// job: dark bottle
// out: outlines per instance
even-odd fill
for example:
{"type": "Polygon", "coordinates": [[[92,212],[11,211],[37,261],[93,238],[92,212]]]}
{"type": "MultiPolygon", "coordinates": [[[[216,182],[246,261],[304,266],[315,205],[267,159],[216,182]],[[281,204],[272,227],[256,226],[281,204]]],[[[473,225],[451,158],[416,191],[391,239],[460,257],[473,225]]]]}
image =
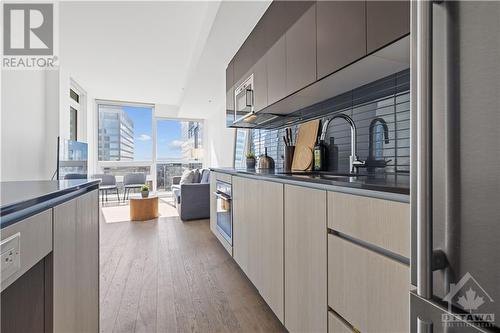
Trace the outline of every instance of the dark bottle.
{"type": "Polygon", "coordinates": [[[323,140],[318,140],[318,142],[315,146],[313,152],[314,160],[313,167],[314,171],[325,171],[327,168],[326,164],[327,160],[326,154],[327,148],[323,140]]]}

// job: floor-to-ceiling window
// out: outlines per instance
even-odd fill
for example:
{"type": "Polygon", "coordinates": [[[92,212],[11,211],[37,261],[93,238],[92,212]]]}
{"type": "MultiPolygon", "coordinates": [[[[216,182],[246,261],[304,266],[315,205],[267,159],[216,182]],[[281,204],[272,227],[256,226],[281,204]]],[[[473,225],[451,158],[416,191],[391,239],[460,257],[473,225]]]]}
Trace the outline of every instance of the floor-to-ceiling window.
{"type": "Polygon", "coordinates": [[[124,103],[109,101],[97,101],[97,110],[98,127],[97,136],[97,165],[99,172],[115,175],[120,183],[126,173],[141,172],[147,174],[147,181],[155,190],[164,191],[169,191],[172,183],[172,177],[181,175],[185,168],[201,168],[203,161],[203,123],[198,120],[168,119],[154,117],[154,106],[146,104],[124,103]]]}
{"type": "Polygon", "coordinates": [[[203,126],[202,121],[170,119],[158,119],[156,129],[156,182],[158,191],[169,191],[172,184],[172,178],[175,176],[180,176],[185,168],[201,168],[203,161],[203,126]]]}
{"type": "Polygon", "coordinates": [[[98,115],[97,152],[98,167],[103,173],[115,175],[119,183],[126,173],[141,172],[146,174],[148,182],[152,185],[153,157],[153,113],[154,107],[149,105],[126,103],[128,104],[105,101],[99,101],[97,105],[98,115]]]}

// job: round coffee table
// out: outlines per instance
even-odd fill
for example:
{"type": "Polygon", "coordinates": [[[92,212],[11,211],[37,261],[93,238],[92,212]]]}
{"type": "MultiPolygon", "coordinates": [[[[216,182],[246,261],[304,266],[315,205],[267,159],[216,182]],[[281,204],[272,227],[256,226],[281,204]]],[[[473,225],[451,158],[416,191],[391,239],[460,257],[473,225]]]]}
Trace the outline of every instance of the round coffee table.
{"type": "Polygon", "coordinates": [[[139,196],[135,197],[131,197],[129,200],[130,208],[130,217],[131,221],[143,221],[155,219],[159,217],[158,208],[158,197],[155,195],[150,195],[149,197],[143,198],[139,196]]]}

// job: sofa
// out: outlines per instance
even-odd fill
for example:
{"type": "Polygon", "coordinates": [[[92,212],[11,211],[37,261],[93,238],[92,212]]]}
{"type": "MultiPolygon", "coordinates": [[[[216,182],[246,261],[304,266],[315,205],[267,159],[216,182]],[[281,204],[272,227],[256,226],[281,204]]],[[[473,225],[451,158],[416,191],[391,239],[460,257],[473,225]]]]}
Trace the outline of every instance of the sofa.
{"type": "Polygon", "coordinates": [[[180,184],[181,177],[173,177],[173,184],[171,188],[175,199],[175,205],[180,217],[184,221],[202,219],[208,219],[210,216],[210,170],[205,169],[199,170],[199,174],[192,180],[192,183],[188,183],[180,184]]]}

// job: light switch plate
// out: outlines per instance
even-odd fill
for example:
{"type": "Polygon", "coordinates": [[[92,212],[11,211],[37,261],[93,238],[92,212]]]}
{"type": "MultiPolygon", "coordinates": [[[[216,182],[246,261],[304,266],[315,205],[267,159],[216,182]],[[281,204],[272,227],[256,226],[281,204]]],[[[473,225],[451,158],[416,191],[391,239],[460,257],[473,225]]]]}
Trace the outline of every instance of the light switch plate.
{"type": "Polygon", "coordinates": [[[1,281],[4,282],[11,276],[20,270],[21,266],[20,251],[20,239],[21,235],[19,232],[1,241],[0,245],[1,251],[0,265],[1,267],[1,281]]]}

